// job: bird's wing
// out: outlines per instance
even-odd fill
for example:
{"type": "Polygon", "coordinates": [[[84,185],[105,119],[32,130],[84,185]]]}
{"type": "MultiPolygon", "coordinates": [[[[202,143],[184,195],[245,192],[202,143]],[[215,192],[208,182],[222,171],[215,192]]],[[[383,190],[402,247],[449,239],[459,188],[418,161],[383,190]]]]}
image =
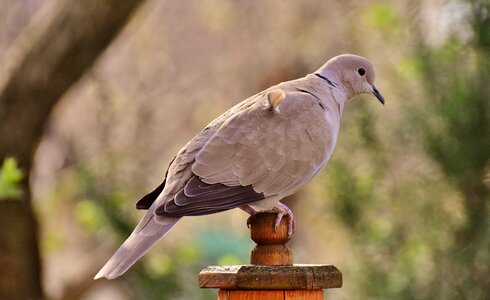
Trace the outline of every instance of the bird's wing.
{"type": "Polygon", "coordinates": [[[254,101],[249,101],[231,113],[227,112],[220,125],[196,151],[192,158],[186,161],[177,156],[176,161],[172,164],[169,178],[176,175],[175,170],[185,173],[186,181],[174,195],[158,204],[156,215],[180,216],[208,214],[230,209],[254,202],[275,195],[285,195],[293,193],[308,181],[325,163],[327,154],[333,146],[338,126],[331,126],[326,119],[324,108],[319,103],[319,99],[312,95],[295,89],[291,91],[286,90],[286,96],[276,110],[271,108],[271,104],[267,99],[267,91],[256,95],[254,101]],[[186,162],[179,165],[179,161],[186,162]]]}
{"type": "Polygon", "coordinates": [[[219,212],[231,209],[261,200],[265,198],[264,194],[255,192],[252,186],[226,186],[222,184],[209,184],[205,183],[198,177],[194,175],[186,184],[184,188],[171,199],[158,207],[155,213],[160,216],[168,216],[173,217],[190,216],[205,215],[219,212]]]}
{"type": "Polygon", "coordinates": [[[266,100],[258,101],[255,106],[234,116],[225,122],[196,156],[192,167],[193,173],[209,184],[219,183],[230,186],[240,185],[245,186],[252,185],[256,192],[263,193],[267,196],[286,194],[297,190],[298,186],[312,177],[323,164],[327,153],[333,145],[333,137],[337,135],[329,131],[332,130],[325,117],[324,111],[319,104],[319,100],[310,94],[298,91],[286,91],[286,97],[279,107],[279,113],[270,109],[266,100]]]}

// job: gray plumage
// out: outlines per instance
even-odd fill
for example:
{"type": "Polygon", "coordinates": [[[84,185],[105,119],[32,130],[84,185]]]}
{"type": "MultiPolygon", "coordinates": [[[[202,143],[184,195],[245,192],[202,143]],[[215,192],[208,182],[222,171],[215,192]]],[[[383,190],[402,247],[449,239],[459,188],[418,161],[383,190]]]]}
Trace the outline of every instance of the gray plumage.
{"type": "Polygon", "coordinates": [[[169,231],[181,217],[215,213],[239,207],[250,207],[258,211],[278,208],[283,212],[285,206],[278,201],[296,192],[324,167],[332,154],[337,140],[343,108],[347,100],[359,94],[372,93],[384,104],[384,99],[374,85],[375,72],[372,64],[364,58],[346,54],[331,59],[315,73],[299,79],[278,84],[241,102],[213,121],[181,149],[169,166],[165,179],[161,185],[138,202],[137,208],[149,209],[131,235],[95,277],[112,279],[121,275],[157,241],[169,231]]]}

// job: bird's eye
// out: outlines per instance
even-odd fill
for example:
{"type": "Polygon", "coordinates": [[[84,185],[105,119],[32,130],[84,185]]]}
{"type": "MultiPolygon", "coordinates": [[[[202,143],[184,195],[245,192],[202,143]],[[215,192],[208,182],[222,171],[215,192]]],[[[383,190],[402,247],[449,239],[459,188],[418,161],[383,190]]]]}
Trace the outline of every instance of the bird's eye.
{"type": "Polygon", "coordinates": [[[366,70],[365,69],[361,67],[361,68],[358,69],[358,71],[359,75],[364,76],[366,72],[366,70]]]}

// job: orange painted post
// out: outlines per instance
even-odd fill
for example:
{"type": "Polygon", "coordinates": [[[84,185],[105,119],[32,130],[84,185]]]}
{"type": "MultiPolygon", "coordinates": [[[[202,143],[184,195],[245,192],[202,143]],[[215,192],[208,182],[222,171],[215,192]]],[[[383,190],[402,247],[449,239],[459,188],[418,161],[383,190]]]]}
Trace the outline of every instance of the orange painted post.
{"type": "Polygon", "coordinates": [[[342,287],[342,273],[333,265],[305,265],[293,264],[293,254],[286,244],[289,240],[287,233],[287,219],[283,219],[276,232],[273,227],[276,214],[270,213],[260,213],[251,218],[251,237],[257,244],[251,254],[251,265],[221,266],[210,266],[201,271],[199,275],[199,283],[201,288],[219,288],[218,300],[323,300],[323,289],[342,287]]]}

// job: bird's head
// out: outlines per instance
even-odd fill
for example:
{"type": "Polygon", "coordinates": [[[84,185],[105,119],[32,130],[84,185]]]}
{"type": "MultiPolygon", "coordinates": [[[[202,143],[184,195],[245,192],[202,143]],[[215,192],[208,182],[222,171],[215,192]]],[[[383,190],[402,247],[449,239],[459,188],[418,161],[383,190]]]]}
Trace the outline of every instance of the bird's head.
{"type": "Polygon", "coordinates": [[[348,99],[361,94],[372,94],[384,105],[384,98],[375,86],[375,72],[373,64],[365,58],[360,56],[349,54],[342,54],[331,59],[316,72],[321,75],[338,81],[338,82],[346,92],[348,99]]]}

